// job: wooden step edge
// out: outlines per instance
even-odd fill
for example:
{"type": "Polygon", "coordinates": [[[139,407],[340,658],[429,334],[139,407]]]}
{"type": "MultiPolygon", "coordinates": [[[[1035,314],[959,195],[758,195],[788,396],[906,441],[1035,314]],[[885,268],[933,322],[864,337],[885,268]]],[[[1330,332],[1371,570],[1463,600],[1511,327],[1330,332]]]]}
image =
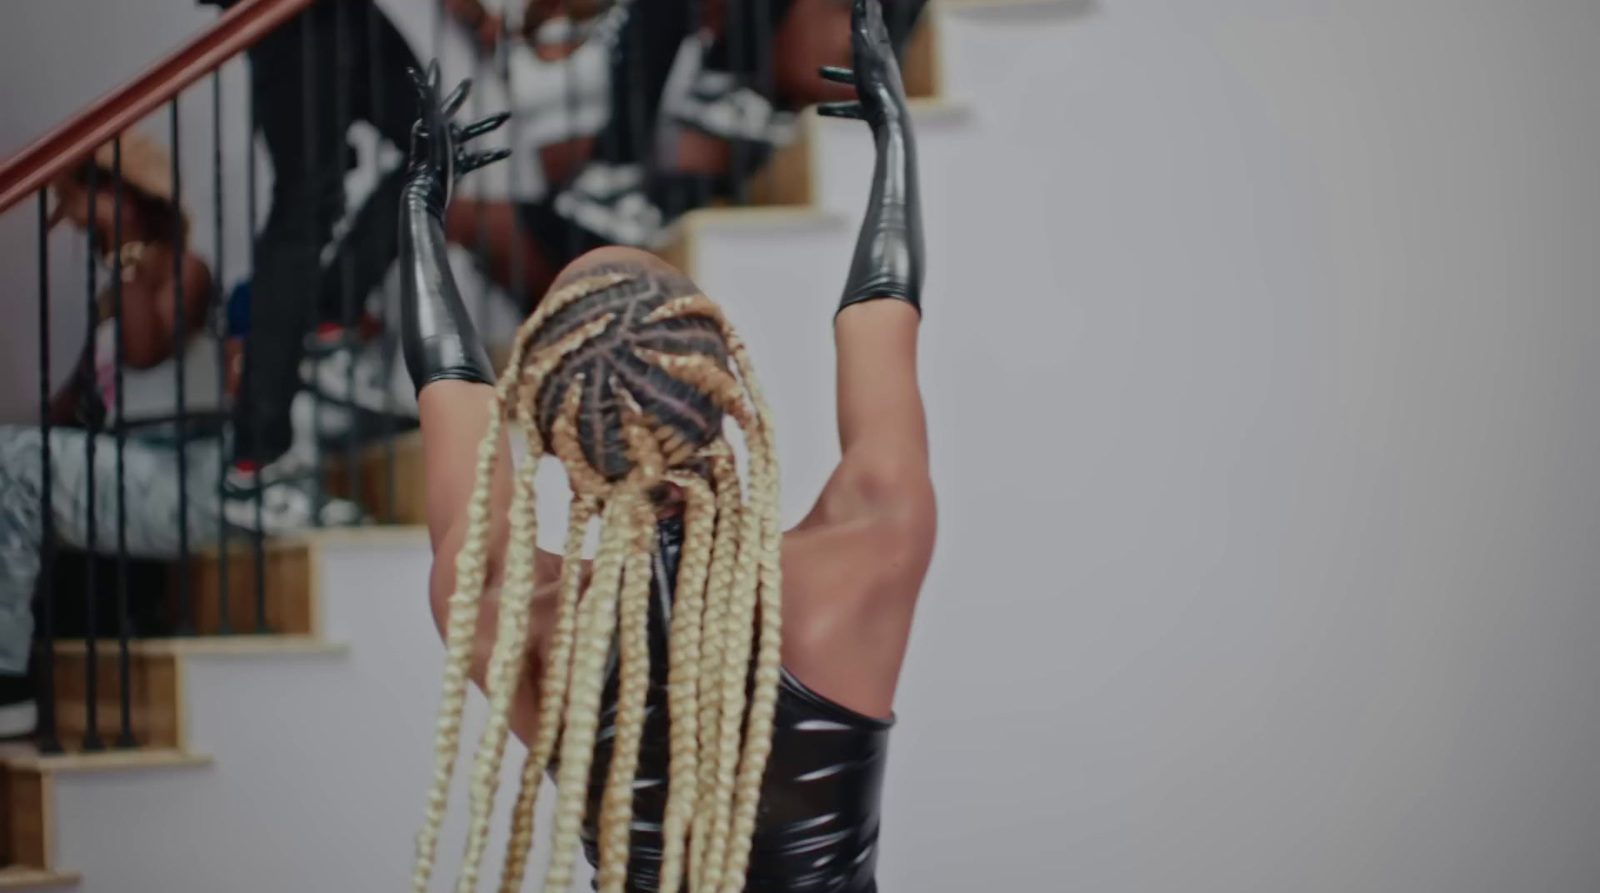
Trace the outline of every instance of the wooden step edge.
{"type": "Polygon", "coordinates": [[[1065,11],[1081,13],[1094,11],[1100,4],[1096,0],[933,0],[932,5],[940,11],[958,12],[988,10],[1021,9],[1052,7],[1058,7],[1065,11]]]}
{"type": "Polygon", "coordinates": [[[207,767],[215,761],[211,756],[172,749],[111,750],[91,753],[78,752],[50,755],[21,751],[9,753],[0,750],[0,761],[14,769],[34,770],[56,774],[83,774],[142,770],[207,767]]]}
{"type": "MultiPolygon", "coordinates": [[[[348,644],[329,641],[310,635],[217,635],[135,640],[129,643],[129,654],[143,656],[239,656],[317,654],[340,655],[349,652],[348,644]]],[[[62,640],[55,644],[55,653],[75,656],[87,654],[87,643],[82,640],[62,640]]],[[[118,640],[96,640],[96,650],[99,655],[116,654],[118,647],[118,640]]]]}
{"type": "MultiPolygon", "coordinates": [[[[310,541],[306,532],[284,535],[266,537],[263,541],[263,551],[269,555],[287,551],[293,551],[307,548],[310,541]]],[[[235,532],[229,534],[229,556],[234,557],[248,557],[254,554],[254,544],[250,534],[235,532]]],[[[191,559],[215,560],[220,556],[221,546],[214,544],[191,548],[191,559]]]]}
{"type": "Polygon", "coordinates": [[[833,226],[848,222],[848,216],[811,206],[752,206],[743,207],[703,208],[686,212],[668,231],[669,235],[708,226],[735,226],[741,228],[768,229],[817,228],[833,226]]]}
{"type": "Polygon", "coordinates": [[[9,866],[0,869],[0,890],[50,890],[78,886],[81,882],[82,878],[80,873],[73,871],[50,870],[23,866],[9,866]]]}
{"type": "MultiPolygon", "coordinates": [[[[960,96],[943,96],[911,98],[906,103],[914,123],[927,124],[962,121],[973,113],[973,104],[960,96]]],[[[870,139],[870,134],[860,122],[848,119],[828,118],[817,114],[814,108],[804,112],[805,117],[815,123],[825,123],[831,127],[860,129],[866,139],[870,139]]]]}
{"type": "Polygon", "coordinates": [[[3,791],[4,811],[0,816],[0,845],[4,850],[4,863],[7,867],[37,872],[47,871],[55,867],[56,799],[53,774],[35,770],[0,767],[0,787],[3,791]]]}
{"type": "Polygon", "coordinates": [[[962,98],[942,95],[937,97],[917,98],[908,101],[908,109],[911,113],[914,121],[926,123],[963,120],[973,112],[972,104],[962,98]]]}
{"type": "Polygon", "coordinates": [[[319,548],[382,545],[428,545],[428,532],[426,526],[420,524],[398,523],[394,524],[325,530],[314,534],[319,548]]]}
{"type": "Polygon", "coordinates": [[[744,207],[697,209],[686,213],[667,229],[660,244],[653,252],[693,279],[697,276],[698,243],[702,231],[708,228],[725,229],[759,229],[763,230],[826,229],[847,225],[850,221],[847,216],[811,206],[748,206],[744,207]]]}

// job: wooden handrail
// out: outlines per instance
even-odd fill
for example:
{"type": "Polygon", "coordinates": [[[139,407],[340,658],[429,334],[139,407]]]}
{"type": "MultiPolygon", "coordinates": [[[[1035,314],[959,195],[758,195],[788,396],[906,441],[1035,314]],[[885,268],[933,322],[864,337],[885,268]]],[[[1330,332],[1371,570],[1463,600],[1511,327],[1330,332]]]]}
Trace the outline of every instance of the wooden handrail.
{"type": "Polygon", "coordinates": [[[243,0],[195,37],[127,83],[111,91],[5,161],[0,168],[0,212],[4,212],[43,187],[135,123],[308,7],[315,0],[243,0]]]}

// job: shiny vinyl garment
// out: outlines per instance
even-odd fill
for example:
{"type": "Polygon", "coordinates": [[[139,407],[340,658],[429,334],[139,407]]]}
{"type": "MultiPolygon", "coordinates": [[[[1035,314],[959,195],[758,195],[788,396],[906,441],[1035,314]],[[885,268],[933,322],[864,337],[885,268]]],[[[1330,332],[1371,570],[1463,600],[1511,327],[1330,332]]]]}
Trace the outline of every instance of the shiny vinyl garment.
{"type": "MultiPolygon", "coordinates": [[[[881,790],[891,721],[867,717],[842,707],[809,690],[785,671],[778,690],[773,747],[764,778],[745,891],[756,893],[874,893],[881,790]]],[[[636,780],[628,889],[631,893],[656,893],[662,852],[661,823],[667,797],[669,730],[666,690],[668,628],[683,533],[681,519],[660,522],[650,613],[651,683],[636,780]]],[[[618,677],[614,653],[605,691],[582,840],[590,864],[597,863],[598,820],[614,734],[618,677]]]]}

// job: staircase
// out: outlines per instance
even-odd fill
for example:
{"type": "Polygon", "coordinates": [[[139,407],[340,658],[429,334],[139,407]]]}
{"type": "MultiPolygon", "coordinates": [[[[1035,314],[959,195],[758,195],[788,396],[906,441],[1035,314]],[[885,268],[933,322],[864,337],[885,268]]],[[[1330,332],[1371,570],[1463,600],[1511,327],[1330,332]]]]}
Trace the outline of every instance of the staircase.
{"type": "MultiPolygon", "coordinates": [[[[109,893],[248,893],[294,889],[403,889],[409,876],[410,840],[431,755],[431,728],[442,655],[424,598],[431,556],[422,524],[420,438],[411,434],[395,444],[395,505],[384,504],[387,450],[371,449],[357,463],[369,510],[404,526],[312,535],[268,544],[265,612],[270,635],[216,635],[225,609],[232,630],[255,628],[254,604],[237,596],[224,607],[221,591],[251,591],[252,555],[240,546],[229,554],[226,588],[217,553],[197,555],[189,569],[198,636],[135,642],[130,654],[134,748],[84,752],[88,643],[62,640],[56,650],[57,708],[65,753],[46,756],[22,747],[0,753],[4,800],[0,890],[72,888],[109,893]]],[[[807,112],[797,138],[750,181],[751,206],[693,211],[679,222],[661,252],[728,307],[764,368],[816,365],[802,354],[827,349],[826,304],[843,276],[871,147],[859,123],[827,121],[807,112]]],[[[945,92],[940,41],[947,11],[992,2],[935,0],[907,51],[905,74],[925,158],[925,191],[937,207],[941,147],[970,124],[970,110],[945,92]]],[[[770,376],[763,382],[784,423],[785,486],[793,493],[813,492],[832,461],[830,408],[809,398],[814,390],[770,376]]],[[[116,642],[99,642],[96,664],[99,738],[115,744],[118,734],[116,642]]],[[[540,478],[541,529],[564,529],[565,489],[559,468],[548,462],[540,478]]],[[[349,469],[334,457],[327,482],[333,493],[348,492],[349,469]]],[[[474,741],[483,705],[474,691],[463,741],[474,741]]],[[[445,837],[459,835],[465,802],[456,802],[445,837]]],[[[512,774],[521,758],[514,743],[505,763],[512,774]]],[[[496,828],[507,826],[503,796],[496,828]]],[[[789,500],[790,515],[803,510],[802,500],[789,500]]]]}

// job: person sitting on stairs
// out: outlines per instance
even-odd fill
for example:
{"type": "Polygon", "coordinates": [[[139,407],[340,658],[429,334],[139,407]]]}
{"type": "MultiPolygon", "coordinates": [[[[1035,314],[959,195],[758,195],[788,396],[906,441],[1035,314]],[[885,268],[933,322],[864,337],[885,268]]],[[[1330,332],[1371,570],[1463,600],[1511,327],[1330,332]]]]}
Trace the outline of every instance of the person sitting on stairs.
{"type": "Polygon", "coordinates": [[[71,378],[52,401],[48,483],[44,478],[44,439],[38,425],[0,427],[0,738],[32,733],[36,710],[27,680],[33,624],[31,607],[48,531],[58,542],[104,554],[117,554],[120,530],[129,555],[150,558],[177,558],[183,524],[192,548],[217,542],[219,527],[218,480],[223,454],[215,345],[203,330],[215,296],[209,267],[188,250],[188,215],[174,208],[169,155],[161,146],[131,130],[121,136],[122,202],[119,222],[114,195],[115,152],[111,143],[51,184],[57,201],[49,224],[69,223],[87,234],[101,283],[86,349],[71,378]],[[176,356],[183,352],[187,407],[193,413],[180,442],[176,419],[176,356]],[[120,407],[127,434],[121,458],[125,496],[118,493],[117,413],[120,407]],[[44,488],[49,487],[50,516],[43,515],[44,488]],[[119,301],[122,333],[120,351],[116,336],[119,301]],[[182,300],[183,330],[178,332],[177,311],[182,300]]]}

